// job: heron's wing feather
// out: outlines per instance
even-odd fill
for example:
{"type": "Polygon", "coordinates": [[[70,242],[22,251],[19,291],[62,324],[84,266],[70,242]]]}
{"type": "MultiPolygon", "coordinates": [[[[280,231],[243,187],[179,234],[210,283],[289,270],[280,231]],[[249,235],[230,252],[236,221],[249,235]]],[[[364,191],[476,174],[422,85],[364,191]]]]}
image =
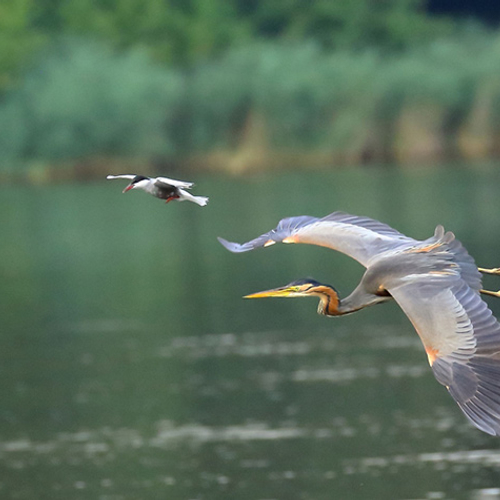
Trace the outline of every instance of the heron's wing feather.
{"type": "Polygon", "coordinates": [[[479,291],[482,286],[482,278],[481,274],[478,270],[475,261],[468,253],[461,243],[457,240],[452,232],[445,233],[446,245],[446,250],[452,254],[455,262],[459,267],[459,272],[462,279],[473,289],[479,291]]]}
{"type": "Polygon", "coordinates": [[[117,179],[127,179],[131,180],[135,178],[137,176],[134,174],[123,174],[119,175],[107,175],[106,179],[110,180],[117,179]]]}
{"type": "Polygon", "coordinates": [[[194,184],[191,182],[179,180],[172,179],[165,177],[157,177],[155,183],[157,186],[168,185],[180,188],[188,189],[192,188],[194,184]]]}
{"type": "Polygon", "coordinates": [[[456,273],[439,273],[423,275],[419,278],[412,278],[412,282],[388,290],[409,318],[422,340],[436,379],[446,387],[459,406],[473,424],[483,431],[493,435],[500,435],[500,325],[478,293],[474,290],[456,273]]]}
{"type": "Polygon", "coordinates": [[[232,252],[239,253],[249,251],[257,248],[271,245],[299,232],[303,228],[319,220],[318,218],[307,216],[299,216],[295,217],[290,217],[281,220],[276,228],[268,232],[261,235],[254,239],[242,244],[231,242],[219,237],[218,240],[223,246],[232,252]]]}
{"type": "Polygon", "coordinates": [[[282,219],[276,228],[252,240],[242,244],[235,243],[219,238],[220,242],[229,250],[236,253],[248,251],[260,247],[272,245],[277,242],[292,243],[305,243],[327,247],[345,253],[366,266],[372,257],[384,251],[402,246],[410,246],[419,242],[406,236],[387,225],[366,217],[360,217],[340,212],[335,212],[321,219],[308,216],[301,216],[282,219]]]}
{"type": "Polygon", "coordinates": [[[468,284],[471,288],[477,292],[482,288],[482,277],[477,267],[474,260],[468,253],[452,232],[445,232],[443,227],[439,225],[436,228],[434,236],[416,245],[405,249],[405,255],[410,257],[410,260],[406,262],[406,269],[414,269],[418,267],[422,269],[425,267],[437,274],[443,275],[443,271],[455,273],[468,284]]]}

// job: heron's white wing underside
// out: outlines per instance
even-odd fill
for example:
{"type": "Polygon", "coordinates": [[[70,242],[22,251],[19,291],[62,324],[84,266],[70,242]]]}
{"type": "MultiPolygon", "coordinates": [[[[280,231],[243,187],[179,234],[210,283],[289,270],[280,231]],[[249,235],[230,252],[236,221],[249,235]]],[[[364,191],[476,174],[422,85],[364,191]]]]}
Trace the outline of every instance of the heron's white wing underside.
{"type": "Polygon", "coordinates": [[[177,180],[165,177],[157,177],[155,183],[157,185],[165,184],[170,185],[175,187],[188,189],[192,188],[194,184],[191,182],[179,180],[177,180]]]}
{"type": "Polygon", "coordinates": [[[131,180],[135,178],[136,176],[136,174],[123,174],[119,175],[109,175],[105,178],[109,180],[118,179],[127,179],[131,180]]]}
{"type": "Polygon", "coordinates": [[[406,236],[387,225],[369,218],[351,215],[341,212],[335,212],[321,219],[308,216],[301,216],[282,219],[276,228],[252,240],[242,244],[230,242],[222,238],[218,238],[222,245],[232,252],[236,253],[249,251],[259,247],[269,246],[277,242],[292,243],[304,243],[327,247],[349,255],[366,267],[371,258],[385,251],[403,246],[410,246],[420,243],[416,240],[406,236]]]}
{"type": "Polygon", "coordinates": [[[469,286],[458,274],[447,273],[429,275],[413,276],[409,282],[388,290],[409,318],[422,340],[435,376],[440,383],[445,386],[468,418],[480,429],[492,435],[500,435],[500,325],[478,293],[469,286]]]}

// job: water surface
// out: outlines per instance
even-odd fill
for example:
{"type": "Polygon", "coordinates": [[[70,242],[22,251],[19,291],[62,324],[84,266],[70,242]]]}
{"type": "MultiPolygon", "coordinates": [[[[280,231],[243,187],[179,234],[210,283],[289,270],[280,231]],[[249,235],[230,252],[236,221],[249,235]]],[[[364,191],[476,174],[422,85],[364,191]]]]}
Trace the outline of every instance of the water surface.
{"type": "MultiPolygon", "coordinates": [[[[319,317],[314,299],[245,301],[240,296],[307,276],[332,284],[345,296],[356,285],[363,271],[360,265],[341,254],[307,245],[282,245],[241,255],[230,254],[216,242],[216,235],[242,242],[274,227],[281,217],[304,214],[321,216],[337,210],[375,217],[418,239],[430,236],[439,222],[454,231],[482,266],[499,266],[500,221],[499,174],[495,171],[442,170],[405,172],[371,169],[355,171],[268,174],[247,178],[199,177],[196,192],[211,196],[211,203],[203,209],[191,204],[164,204],[141,193],[121,194],[118,184],[63,185],[46,188],[4,187],[0,190],[1,325],[0,340],[0,498],[75,499],[264,500],[500,498],[500,441],[474,429],[433,376],[413,327],[395,304],[385,304],[342,318],[319,317]]],[[[497,289],[500,284],[492,277],[486,284],[497,289]]],[[[496,315],[500,314],[500,303],[490,302],[496,315]]]]}

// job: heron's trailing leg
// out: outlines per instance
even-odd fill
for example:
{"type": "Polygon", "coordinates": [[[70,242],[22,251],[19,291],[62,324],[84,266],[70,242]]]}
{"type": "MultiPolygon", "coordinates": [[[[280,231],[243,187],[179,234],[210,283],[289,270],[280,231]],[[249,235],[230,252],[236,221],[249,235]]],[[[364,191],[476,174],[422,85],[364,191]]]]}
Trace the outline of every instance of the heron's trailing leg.
{"type": "Polygon", "coordinates": [[[481,273],[488,274],[496,275],[500,275],[500,268],[493,268],[489,269],[481,268],[478,267],[478,269],[481,273]]]}
{"type": "MultiPolygon", "coordinates": [[[[486,274],[496,275],[500,275],[500,268],[495,268],[487,269],[478,267],[478,269],[481,273],[486,274]]],[[[495,292],[495,291],[484,290],[482,289],[479,291],[484,294],[500,298],[500,290],[495,292]]]]}

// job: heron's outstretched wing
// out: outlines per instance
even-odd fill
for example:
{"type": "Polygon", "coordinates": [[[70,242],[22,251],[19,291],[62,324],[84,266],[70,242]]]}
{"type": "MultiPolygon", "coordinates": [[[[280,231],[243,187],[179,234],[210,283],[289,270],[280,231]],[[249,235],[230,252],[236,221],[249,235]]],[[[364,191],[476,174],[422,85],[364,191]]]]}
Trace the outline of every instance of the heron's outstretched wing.
{"type": "Polygon", "coordinates": [[[367,264],[372,257],[382,252],[402,246],[411,246],[420,242],[406,236],[387,225],[370,218],[356,216],[340,212],[335,212],[321,219],[308,216],[301,216],[282,219],[276,228],[252,240],[242,244],[230,242],[222,238],[218,238],[222,245],[232,252],[239,253],[271,245],[277,242],[292,243],[305,243],[327,247],[349,255],[366,267],[367,264]]]}
{"type": "Polygon", "coordinates": [[[458,274],[444,271],[413,278],[410,283],[388,289],[390,293],[409,318],[423,342],[432,369],[437,380],[446,387],[461,409],[475,426],[487,433],[500,436],[500,325],[477,292],[470,287],[458,274]]]}
{"type": "Polygon", "coordinates": [[[134,174],[123,174],[119,175],[107,175],[106,179],[108,180],[119,179],[126,179],[131,180],[135,178],[137,176],[134,174]]]}
{"type": "Polygon", "coordinates": [[[172,179],[165,177],[157,177],[155,183],[157,186],[168,185],[180,188],[189,189],[193,187],[194,183],[191,182],[172,179]]]}

